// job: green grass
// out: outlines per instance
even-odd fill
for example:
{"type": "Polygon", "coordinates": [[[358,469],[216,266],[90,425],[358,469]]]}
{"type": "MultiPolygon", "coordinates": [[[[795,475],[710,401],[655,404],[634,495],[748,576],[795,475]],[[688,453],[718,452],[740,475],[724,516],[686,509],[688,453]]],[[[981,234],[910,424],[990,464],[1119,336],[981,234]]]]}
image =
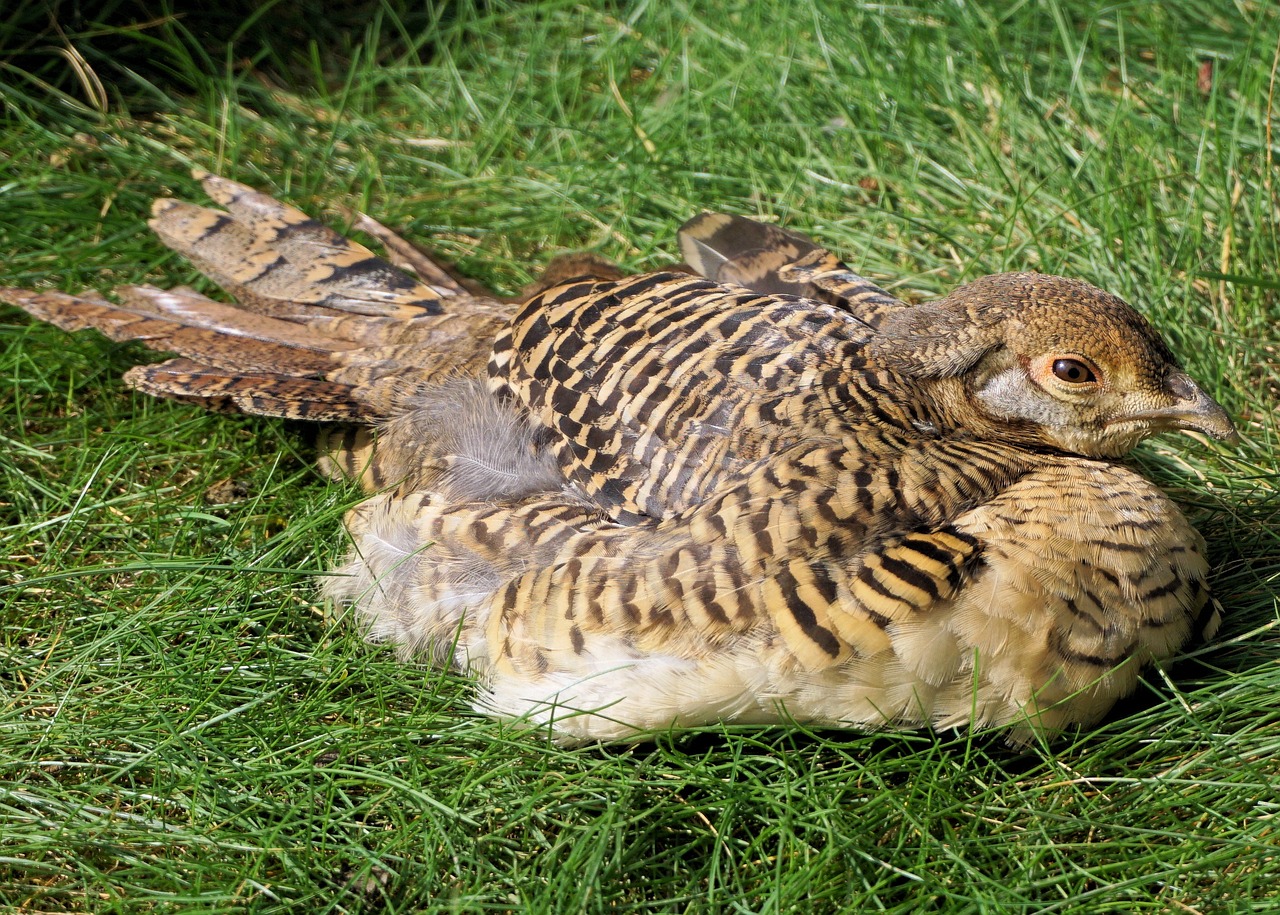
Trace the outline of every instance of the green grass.
{"type": "Polygon", "coordinates": [[[1227,623],[1218,642],[1147,682],[1102,729],[1015,754],[994,737],[713,728],[636,747],[562,748],[468,712],[466,680],[395,662],[318,605],[314,577],[344,552],[340,518],[357,494],[318,478],[305,428],[212,415],[127,392],[118,377],[144,350],[36,325],[8,308],[0,320],[0,908],[28,912],[626,911],[1269,912],[1280,906],[1280,627],[1280,507],[1277,445],[1280,224],[1273,70],[1280,13],[1266,0],[1195,0],[1167,6],[1045,0],[998,4],[491,3],[413,15],[387,2],[369,26],[334,30],[283,4],[213,41],[190,16],[128,30],[129,4],[108,4],[113,23],[66,22],[66,40],[104,85],[105,111],[56,49],[63,40],[29,9],[0,25],[0,47],[23,51],[0,67],[0,245],[4,283],[74,289],[140,281],[191,282],[195,274],[142,229],[151,197],[172,193],[199,199],[193,164],[260,186],[342,225],[336,205],[358,207],[433,244],[478,278],[510,292],[562,248],[590,248],[638,269],[668,262],[675,226],[704,207],[765,216],[817,236],[899,294],[920,299],[984,272],[1029,268],[1080,276],[1124,296],[1161,326],[1189,369],[1240,421],[1243,443],[1230,449],[1169,437],[1143,447],[1138,462],[1176,497],[1206,536],[1227,623]]]}

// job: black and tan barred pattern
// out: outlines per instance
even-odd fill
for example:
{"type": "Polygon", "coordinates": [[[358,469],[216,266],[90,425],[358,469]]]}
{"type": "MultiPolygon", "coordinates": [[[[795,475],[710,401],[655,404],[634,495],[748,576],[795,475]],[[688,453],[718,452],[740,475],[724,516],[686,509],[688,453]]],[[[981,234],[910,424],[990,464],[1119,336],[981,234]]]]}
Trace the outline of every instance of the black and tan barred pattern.
{"type": "Polygon", "coordinates": [[[246,307],[286,318],[308,309],[403,318],[442,313],[441,298],[455,291],[427,286],[304,213],[238,183],[199,171],[195,173],[211,197],[229,208],[224,212],[166,198],[155,201],[150,225],[162,241],[184,256],[246,307]]]}
{"type": "Polygon", "coordinates": [[[950,600],[968,576],[969,571],[980,550],[979,541],[949,525],[933,531],[915,531],[883,541],[866,554],[855,577],[851,591],[853,597],[878,625],[886,626],[891,622],[909,619],[915,614],[927,611],[938,602],[950,600]]]}
{"type": "Polygon", "coordinates": [[[319,379],[271,373],[216,368],[184,358],[177,358],[154,364],[137,366],[124,373],[125,384],[149,394],[201,405],[219,412],[237,412],[315,422],[371,422],[377,419],[376,413],[348,386],[319,379]]]}
{"type": "MultiPolygon", "coordinates": [[[[1168,656],[1183,640],[1206,595],[1200,540],[1174,506],[1151,484],[1122,467],[1007,449],[1002,462],[999,445],[935,442],[907,448],[900,460],[862,455],[846,461],[839,446],[800,446],[748,474],[741,485],[673,518],[623,529],[567,530],[553,562],[512,579],[494,595],[485,629],[495,676],[530,683],[576,670],[580,675],[654,655],[700,663],[750,645],[783,682],[857,683],[862,671],[892,673],[894,688],[921,690],[886,721],[872,709],[856,715],[865,724],[1008,723],[1031,713],[1048,728],[1093,721],[1132,686],[1143,662],[1168,656]],[[948,502],[937,510],[946,522],[922,527],[903,488],[931,467],[939,472],[929,487],[948,502]],[[1097,539],[1090,519],[1059,511],[1063,497],[1096,504],[1117,536],[1097,539]],[[974,494],[971,481],[952,479],[970,458],[982,466],[1001,465],[983,494],[974,494]],[[943,463],[932,460],[955,444],[959,450],[943,463]],[[1029,518],[1019,506],[1039,507],[1029,518]]],[[[793,696],[779,693],[793,714],[839,715],[806,688],[793,696]]]]}
{"type": "Polygon", "coordinates": [[[860,354],[873,330],[836,309],[792,296],[765,296],[681,274],[657,273],[609,283],[581,282],[559,287],[529,301],[496,340],[490,371],[498,395],[514,397],[559,438],[561,463],[572,479],[619,518],[666,517],[704,498],[746,465],[805,439],[838,434],[850,424],[875,424],[906,432],[940,424],[924,397],[884,397],[886,391],[910,389],[912,383],[867,365],[860,354]]]}
{"type": "Polygon", "coordinates": [[[820,442],[794,446],[746,471],[740,481],[701,504],[664,520],[577,534],[567,539],[556,563],[513,580],[494,598],[489,637],[503,647],[509,663],[528,674],[549,663],[548,658],[567,646],[579,655],[588,647],[585,635],[596,632],[623,634],[639,650],[705,652],[740,632],[775,633],[801,668],[817,670],[888,649],[887,627],[931,611],[951,598],[970,575],[980,555],[979,541],[949,525],[979,499],[996,493],[1028,468],[1026,456],[992,447],[957,442],[953,461],[934,463],[933,456],[949,444],[890,441],[872,428],[860,443],[820,442]],[[989,470],[984,493],[975,492],[970,482],[948,479],[960,465],[989,470]],[[937,496],[929,519],[918,512],[918,494],[904,491],[909,481],[926,484],[937,496]],[[929,467],[942,473],[928,480],[929,467]]]}

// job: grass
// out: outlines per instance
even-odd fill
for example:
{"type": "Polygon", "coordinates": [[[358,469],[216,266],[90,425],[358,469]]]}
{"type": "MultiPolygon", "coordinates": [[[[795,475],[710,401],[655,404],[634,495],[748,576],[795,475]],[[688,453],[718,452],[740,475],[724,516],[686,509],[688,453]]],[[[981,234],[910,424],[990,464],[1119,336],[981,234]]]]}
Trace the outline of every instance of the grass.
{"type": "Polygon", "coordinates": [[[335,205],[357,206],[439,248],[479,279],[514,291],[562,248],[590,248],[638,269],[667,262],[676,225],[703,207],[761,215],[813,234],[902,295],[921,299],[981,273],[1025,267],[1080,276],[1119,293],[1160,325],[1189,368],[1240,420],[1243,442],[1233,449],[1166,437],[1137,456],[1205,532],[1227,621],[1219,640],[1182,665],[1149,674],[1138,696],[1096,731],[1014,754],[997,737],[716,727],[635,747],[562,748],[468,712],[465,680],[396,662],[318,606],[314,578],[344,552],[340,516],[357,495],[317,477],[306,429],[152,401],[123,389],[118,376],[145,352],[89,333],[69,336],[5,309],[0,322],[0,907],[23,912],[633,911],[1270,912],[1280,905],[1280,639],[1280,472],[1276,462],[1280,302],[1275,69],[1280,13],[1264,0],[1196,0],[1168,5],[1026,0],[1000,12],[981,4],[532,3],[460,2],[425,12],[374,5],[368,27],[309,23],[305,7],[277,5],[230,29],[177,15],[134,27],[130,4],[107,4],[108,24],[66,20],[60,36],[27,6],[0,27],[0,46],[23,51],[0,66],[0,235],[4,283],[74,289],[140,281],[191,282],[195,274],[141,229],[153,196],[199,196],[186,171],[195,164],[262,187],[342,225],[335,205]]]}

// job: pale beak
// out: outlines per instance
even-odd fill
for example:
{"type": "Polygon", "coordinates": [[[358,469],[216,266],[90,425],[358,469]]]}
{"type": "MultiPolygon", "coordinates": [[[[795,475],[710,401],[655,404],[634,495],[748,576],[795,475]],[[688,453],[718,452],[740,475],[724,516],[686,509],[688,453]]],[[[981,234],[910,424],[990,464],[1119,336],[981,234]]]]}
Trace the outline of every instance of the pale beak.
{"type": "Polygon", "coordinates": [[[1124,419],[1147,421],[1160,428],[1172,430],[1176,429],[1199,432],[1217,440],[1233,443],[1238,442],[1238,434],[1232,421],[1224,409],[1210,397],[1185,373],[1175,370],[1165,378],[1164,391],[1176,401],[1172,405],[1129,415],[1124,419]]]}

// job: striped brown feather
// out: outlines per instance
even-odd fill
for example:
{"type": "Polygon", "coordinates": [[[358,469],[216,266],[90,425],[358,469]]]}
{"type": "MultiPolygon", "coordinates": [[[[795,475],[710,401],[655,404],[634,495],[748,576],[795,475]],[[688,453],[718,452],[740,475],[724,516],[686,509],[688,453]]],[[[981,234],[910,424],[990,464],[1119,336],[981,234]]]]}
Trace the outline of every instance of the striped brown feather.
{"type": "Polygon", "coordinates": [[[496,391],[529,406],[535,417],[559,436],[561,462],[568,475],[620,518],[664,517],[702,499],[748,463],[809,437],[834,434],[850,423],[871,423],[908,431],[935,417],[917,414],[924,398],[887,399],[877,392],[881,384],[910,392],[910,380],[883,378],[859,354],[872,330],[833,307],[785,296],[765,296],[682,274],[659,273],[602,283],[586,281],[559,287],[529,301],[496,340],[490,370],[496,391]]]}
{"type": "Polygon", "coordinates": [[[836,255],[799,233],[739,216],[714,213],[702,213],[681,226],[678,235],[682,256],[701,275],[719,282],[738,284],[760,293],[796,295],[833,305],[876,327],[885,315],[908,306],[850,269],[836,255]]]}

